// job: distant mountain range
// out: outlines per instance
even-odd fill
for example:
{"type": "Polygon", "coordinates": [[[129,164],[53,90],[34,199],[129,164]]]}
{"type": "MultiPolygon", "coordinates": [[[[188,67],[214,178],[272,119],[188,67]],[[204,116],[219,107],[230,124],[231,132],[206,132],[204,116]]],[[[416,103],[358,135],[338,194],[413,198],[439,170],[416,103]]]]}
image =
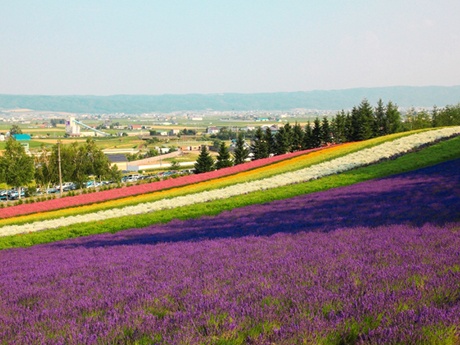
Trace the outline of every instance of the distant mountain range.
{"type": "Polygon", "coordinates": [[[288,110],[298,108],[325,110],[335,110],[348,109],[358,105],[365,98],[374,106],[380,98],[386,103],[391,101],[401,107],[425,107],[453,105],[460,103],[460,85],[451,87],[435,86],[417,87],[405,86],[370,88],[359,88],[338,90],[293,92],[242,94],[234,93],[217,94],[151,95],[75,96],[16,95],[0,95],[0,109],[26,108],[35,110],[80,113],[134,113],[214,110],[218,111],[271,110],[288,110]]]}

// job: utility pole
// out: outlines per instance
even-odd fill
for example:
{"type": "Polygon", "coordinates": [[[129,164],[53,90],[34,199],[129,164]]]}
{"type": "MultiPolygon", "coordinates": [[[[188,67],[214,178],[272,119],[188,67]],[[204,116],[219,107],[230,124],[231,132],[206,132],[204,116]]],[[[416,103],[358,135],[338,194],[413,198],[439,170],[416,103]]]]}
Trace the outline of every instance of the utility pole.
{"type": "Polygon", "coordinates": [[[59,139],[57,144],[58,146],[58,163],[59,177],[60,191],[60,195],[62,198],[63,191],[62,178],[61,161],[61,154],[60,150],[61,142],[59,139]]]}

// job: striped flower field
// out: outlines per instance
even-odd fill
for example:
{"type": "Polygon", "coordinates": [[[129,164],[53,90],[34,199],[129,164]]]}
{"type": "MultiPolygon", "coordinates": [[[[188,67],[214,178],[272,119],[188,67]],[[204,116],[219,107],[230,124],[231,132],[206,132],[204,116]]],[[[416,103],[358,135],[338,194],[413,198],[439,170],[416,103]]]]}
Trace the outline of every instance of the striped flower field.
{"type": "MultiPolygon", "coordinates": [[[[102,191],[97,193],[78,195],[61,199],[54,199],[41,202],[34,204],[20,204],[1,211],[0,218],[7,218],[26,214],[49,211],[52,210],[97,203],[126,197],[139,195],[191,184],[235,174],[248,170],[254,169],[305,154],[307,152],[303,152],[295,152],[280,156],[276,156],[266,159],[253,161],[243,165],[234,166],[229,168],[196,175],[185,176],[180,178],[172,179],[146,184],[111,190],[102,191]]],[[[313,149],[308,152],[314,152],[320,149],[313,149]]]]}
{"type": "MultiPolygon", "coordinates": [[[[7,225],[0,228],[0,235],[11,235],[54,228],[70,226],[74,224],[99,221],[108,219],[154,212],[184,206],[197,204],[219,199],[234,197],[252,192],[260,191],[316,179],[370,164],[399,155],[431,142],[460,133],[460,127],[454,127],[414,134],[387,142],[305,168],[280,174],[270,177],[248,182],[236,183],[223,188],[212,188],[216,181],[211,180],[206,183],[205,191],[172,198],[168,197],[152,202],[144,202],[134,206],[127,206],[123,208],[111,209],[96,212],[73,215],[18,225],[7,225]]],[[[158,189],[163,185],[160,183],[158,189]]],[[[76,211],[80,213],[81,209],[76,211]]]]}
{"type": "MultiPolygon", "coordinates": [[[[460,133],[458,127],[426,139],[394,140],[333,157],[283,171],[282,164],[271,168],[281,170],[280,175],[246,171],[249,180],[234,197],[179,207],[178,200],[206,192],[198,188],[189,193],[172,189],[157,193],[173,193],[173,209],[66,226],[48,231],[57,232],[78,227],[117,226],[135,219],[148,219],[158,213],[196,211],[198,216],[111,233],[87,236],[23,248],[0,250],[0,344],[295,344],[460,344],[460,142],[458,138],[430,146],[434,141],[460,133]],[[262,202],[226,209],[213,216],[200,216],[208,208],[224,204],[234,204],[253,195],[262,202]],[[378,171],[401,171],[424,160],[436,162],[425,167],[377,179],[368,178],[378,171]],[[296,193],[311,185],[331,185],[316,193],[296,193]],[[361,182],[337,188],[331,188],[348,179],[361,182]],[[270,202],[269,195],[296,195],[270,202]],[[250,193],[251,185],[263,186],[250,193]],[[270,181],[270,187],[259,181],[270,181]],[[272,186],[277,177],[279,186],[272,186]]],[[[202,182],[208,193],[241,185],[237,175],[202,182]]],[[[120,199],[116,203],[118,216],[125,208],[140,206],[145,202],[128,205],[120,199]]],[[[34,216],[24,215],[2,220],[8,222],[34,216]]],[[[270,166],[259,167],[270,172],[270,166]]],[[[147,203],[164,200],[160,197],[147,203]]],[[[31,235],[49,232],[44,230],[31,235]]]]}

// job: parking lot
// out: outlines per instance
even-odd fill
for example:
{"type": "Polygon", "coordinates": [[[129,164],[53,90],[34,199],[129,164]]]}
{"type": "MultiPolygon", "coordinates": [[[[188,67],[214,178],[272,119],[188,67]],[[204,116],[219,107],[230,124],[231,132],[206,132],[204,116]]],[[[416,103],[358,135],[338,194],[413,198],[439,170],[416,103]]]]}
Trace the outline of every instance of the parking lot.
{"type": "MultiPolygon", "coordinates": [[[[184,171],[167,171],[154,174],[145,175],[139,174],[131,174],[124,176],[119,183],[112,181],[98,181],[92,180],[88,181],[84,184],[83,189],[90,188],[98,189],[104,186],[116,185],[120,183],[123,184],[146,183],[169,178],[173,176],[188,174],[192,173],[192,170],[188,170],[184,171]]],[[[30,192],[27,188],[21,188],[21,196],[19,199],[19,193],[16,188],[0,190],[0,201],[13,201],[25,198],[47,195],[53,195],[60,194],[61,185],[55,185],[42,189],[38,188],[34,191],[30,192]]],[[[62,185],[62,191],[66,193],[79,190],[77,184],[73,182],[64,182],[62,185]]]]}

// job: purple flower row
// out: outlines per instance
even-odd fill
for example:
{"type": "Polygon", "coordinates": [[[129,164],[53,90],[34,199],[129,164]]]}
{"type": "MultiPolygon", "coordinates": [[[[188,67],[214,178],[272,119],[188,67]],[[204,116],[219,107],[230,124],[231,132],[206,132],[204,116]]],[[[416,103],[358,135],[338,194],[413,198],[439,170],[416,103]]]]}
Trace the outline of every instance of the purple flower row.
{"type": "Polygon", "coordinates": [[[233,210],[216,217],[207,217],[107,235],[100,235],[22,249],[0,251],[0,343],[13,344],[83,344],[120,343],[196,344],[239,343],[271,344],[316,343],[429,343],[440,339],[457,341],[460,321],[460,214],[460,159],[415,172],[267,204],[233,210]]]}

